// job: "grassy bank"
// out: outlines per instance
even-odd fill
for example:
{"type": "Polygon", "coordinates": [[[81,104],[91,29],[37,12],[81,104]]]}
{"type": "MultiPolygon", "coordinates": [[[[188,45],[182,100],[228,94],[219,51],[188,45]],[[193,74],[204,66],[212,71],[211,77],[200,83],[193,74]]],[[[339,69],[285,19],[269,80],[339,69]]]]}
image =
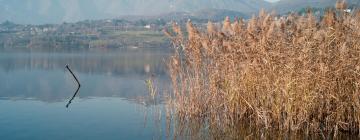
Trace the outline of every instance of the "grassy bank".
{"type": "Polygon", "coordinates": [[[187,22],[186,37],[178,25],[174,24],[173,31],[165,33],[173,39],[177,51],[171,58],[169,63],[170,73],[174,89],[169,98],[167,104],[169,121],[175,122],[174,134],[190,136],[196,140],[200,135],[209,138],[221,138],[242,133],[241,127],[251,130],[249,136],[256,136],[251,133],[260,133],[273,131],[287,133],[316,135],[322,137],[337,137],[340,133],[359,134],[360,118],[360,12],[356,11],[352,13],[343,12],[346,7],[346,3],[337,3],[336,9],[329,9],[319,20],[310,10],[306,15],[302,16],[291,14],[285,17],[277,18],[272,14],[262,12],[248,21],[238,20],[231,22],[228,17],[220,28],[210,22],[206,31],[198,30],[191,22],[187,22]]]}

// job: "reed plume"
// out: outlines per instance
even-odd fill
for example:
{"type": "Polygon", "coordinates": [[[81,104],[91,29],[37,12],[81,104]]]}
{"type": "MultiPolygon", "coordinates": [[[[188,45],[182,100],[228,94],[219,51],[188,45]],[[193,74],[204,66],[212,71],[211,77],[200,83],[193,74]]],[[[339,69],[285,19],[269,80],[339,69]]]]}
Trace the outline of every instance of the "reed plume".
{"type": "Polygon", "coordinates": [[[335,8],[338,10],[343,10],[347,8],[347,4],[345,0],[338,0],[335,5],[335,8]]]}

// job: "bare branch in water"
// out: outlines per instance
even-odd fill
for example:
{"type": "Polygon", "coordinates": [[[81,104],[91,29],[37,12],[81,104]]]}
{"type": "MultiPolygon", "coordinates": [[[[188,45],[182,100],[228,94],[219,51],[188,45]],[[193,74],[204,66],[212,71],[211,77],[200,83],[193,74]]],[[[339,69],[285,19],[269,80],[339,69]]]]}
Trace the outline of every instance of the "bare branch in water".
{"type": "Polygon", "coordinates": [[[81,86],[81,85],[78,79],[72,71],[69,66],[70,65],[66,65],[66,67],[72,75],[77,83],[78,85],[78,87],[76,91],[72,97],[69,101],[66,106],[67,109],[69,106],[72,102],[78,93],[81,86]]]}

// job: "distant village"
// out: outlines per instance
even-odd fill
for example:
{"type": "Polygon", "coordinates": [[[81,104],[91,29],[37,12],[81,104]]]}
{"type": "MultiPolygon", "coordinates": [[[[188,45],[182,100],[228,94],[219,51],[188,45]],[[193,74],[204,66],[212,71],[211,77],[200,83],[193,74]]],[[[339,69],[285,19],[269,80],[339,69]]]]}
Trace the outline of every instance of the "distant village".
{"type": "MultiPolygon", "coordinates": [[[[187,13],[180,13],[182,12],[165,15],[161,18],[155,17],[150,18],[138,17],[130,17],[122,19],[87,20],[74,23],[50,24],[40,25],[23,25],[14,23],[10,21],[6,21],[0,24],[0,48],[69,48],[110,48],[131,47],[135,48],[144,47],[157,47],[170,46],[170,42],[168,38],[164,36],[162,31],[163,29],[171,26],[173,21],[177,22],[182,25],[190,19],[197,25],[201,27],[205,27],[209,17],[195,17],[187,13]]],[[[230,14],[228,12],[219,11],[221,12],[210,18],[219,26],[224,16],[230,14]]],[[[312,11],[316,17],[321,18],[325,10],[320,8],[313,8],[312,11]]],[[[308,8],[303,8],[296,13],[302,15],[307,13],[308,8]]],[[[234,12],[234,15],[228,15],[233,19],[238,16],[234,12]]],[[[351,13],[353,9],[346,9],[346,13],[351,13]]],[[[279,15],[277,19],[281,19],[282,15],[279,15]]],[[[207,15],[206,13],[201,15],[207,15]]]]}
{"type": "Polygon", "coordinates": [[[42,25],[22,25],[7,21],[0,24],[0,47],[6,48],[11,47],[41,48],[44,47],[75,47],[79,48],[104,47],[143,46],[154,46],[165,45],[164,43],[166,39],[162,34],[162,30],[168,23],[160,19],[156,20],[141,20],[131,21],[115,19],[107,19],[105,20],[88,20],[75,23],[50,24],[42,25]]]}

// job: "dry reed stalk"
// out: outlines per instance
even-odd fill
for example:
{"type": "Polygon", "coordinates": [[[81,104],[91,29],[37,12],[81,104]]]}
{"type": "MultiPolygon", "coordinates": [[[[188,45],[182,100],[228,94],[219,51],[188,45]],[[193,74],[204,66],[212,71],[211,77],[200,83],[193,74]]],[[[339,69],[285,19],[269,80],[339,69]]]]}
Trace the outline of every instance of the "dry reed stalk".
{"type": "MultiPolygon", "coordinates": [[[[168,100],[168,108],[176,122],[176,134],[184,133],[188,135],[193,135],[192,139],[196,139],[200,136],[207,138],[221,138],[225,135],[233,135],[236,139],[236,134],[249,133],[238,128],[248,128],[252,130],[264,131],[291,132],[297,134],[311,134],[320,135],[325,137],[336,136],[341,132],[353,134],[359,134],[360,128],[360,22],[360,12],[353,14],[344,14],[329,10],[320,22],[310,11],[305,17],[291,14],[286,19],[276,19],[273,14],[268,14],[264,11],[260,12],[259,16],[255,16],[247,22],[236,20],[233,24],[227,16],[224,22],[222,31],[217,31],[213,24],[209,22],[206,33],[200,33],[189,20],[187,24],[188,39],[176,43],[178,49],[169,62],[169,69],[174,89],[172,95],[168,100]],[[205,130],[206,134],[199,134],[205,130]]],[[[335,7],[341,11],[346,8],[346,2],[338,2],[335,7]]],[[[173,29],[177,32],[182,29],[173,29]]]]}

